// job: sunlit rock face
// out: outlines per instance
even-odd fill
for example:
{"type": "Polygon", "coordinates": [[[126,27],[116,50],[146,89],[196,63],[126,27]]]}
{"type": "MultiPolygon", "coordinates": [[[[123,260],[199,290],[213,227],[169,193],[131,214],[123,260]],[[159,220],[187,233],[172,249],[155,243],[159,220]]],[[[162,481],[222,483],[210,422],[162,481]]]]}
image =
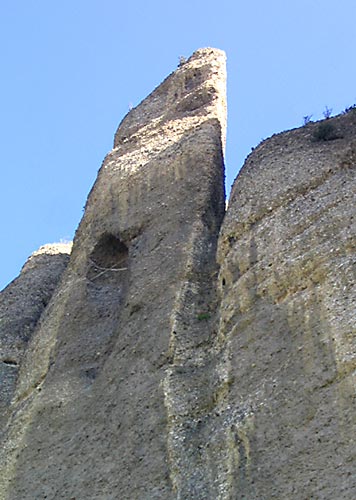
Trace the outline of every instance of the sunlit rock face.
{"type": "Polygon", "coordinates": [[[235,182],[225,216],[223,153],[226,121],[224,52],[214,49],[200,49],[123,119],[115,135],[114,147],[104,161],[90,195],[69,256],[68,251],[32,257],[18,279],[0,294],[1,401],[2,443],[0,454],[0,499],[127,500],[267,500],[356,499],[355,316],[355,222],[356,111],[277,135],[261,143],[250,155],[235,182]]]}
{"type": "MultiPolygon", "coordinates": [[[[213,283],[217,270],[215,257],[218,234],[225,208],[223,154],[226,115],[225,92],[225,54],[216,49],[203,49],[196,52],[123,120],[115,136],[114,148],[106,157],[87,202],[84,216],[77,231],[70,261],[55,296],[45,310],[22,363],[12,406],[13,415],[4,440],[0,490],[3,497],[9,499],[75,498],[94,499],[175,498],[183,480],[178,461],[184,452],[184,443],[176,449],[177,420],[185,418],[191,395],[187,393],[180,402],[181,386],[189,373],[205,363],[204,343],[209,342],[216,305],[213,283]]],[[[189,472],[193,483],[194,469],[189,472]]]]}
{"type": "Polygon", "coordinates": [[[235,182],[219,242],[221,317],[219,334],[227,352],[229,378],[232,382],[224,406],[237,416],[231,430],[232,436],[230,457],[233,478],[230,498],[263,499],[356,498],[355,442],[356,432],[355,266],[356,110],[351,110],[348,114],[274,136],[253,151],[235,182]],[[322,139],[325,125],[333,132],[332,138],[322,139]]]}

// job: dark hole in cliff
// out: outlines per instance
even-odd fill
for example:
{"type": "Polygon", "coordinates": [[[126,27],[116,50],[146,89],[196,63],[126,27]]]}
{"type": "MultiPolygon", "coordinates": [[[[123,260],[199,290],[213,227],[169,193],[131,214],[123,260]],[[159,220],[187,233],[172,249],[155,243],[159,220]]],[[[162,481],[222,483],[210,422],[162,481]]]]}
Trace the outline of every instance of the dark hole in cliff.
{"type": "Polygon", "coordinates": [[[119,269],[125,267],[128,255],[128,250],[125,244],[118,238],[110,234],[107,234],[101,237],[101,238],[95,247],[90,257],[92,264],[98,268],[96,269],[109,270],[119,269]]]}
{"type": "Polygon", "coordinates": [[[19,366],[18,365],[17,361],[8,359],[4,359],[3,362],[5,364],[9,366],[15,367],[19,366]]]}
{"type": "Polygon", "coordinates": [[[87,278],[94,283],[112,283],[120,282],[122,277],[125,275],[128,268],[128,248],[120,239],[110,234],[106,234],[101,237],[90,256],[88,266],[87,278]]]}
{"type": "Polygon", "coordinates": [[[88,287],[91,297],[98,300],[103,304],[100,308],[100,314],[107,312],[111,313],[113,311],[106,311],[105,304],[110,307],[110,303],[115,302],[122,302],[128,279],[128,248],[119,238],[111,234],[104,234],[99,240],[95,246],[89,258],[87,271],[88,287]]]}

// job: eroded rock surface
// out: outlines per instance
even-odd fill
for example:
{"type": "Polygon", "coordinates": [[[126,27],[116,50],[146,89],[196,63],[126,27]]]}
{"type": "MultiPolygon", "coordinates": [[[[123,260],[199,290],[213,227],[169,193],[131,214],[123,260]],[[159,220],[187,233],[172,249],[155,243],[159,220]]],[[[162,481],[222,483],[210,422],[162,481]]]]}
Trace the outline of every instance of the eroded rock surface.
{"type": "Polygon", "coordinates": [[[114,149],[107,155],[87,202],[85,213],[77,232],[70,261],[49,304],[48,273],[27,263],[21,276],[0,297],[6,307],[7,328],[0,341],[7,348],[7,361],[21,364],[16,387],[13,378],[5,410],[11,415],[0,454],[0,498],[6,500],[54,499],[77,500],[267,500],[356,499],[356,418],[355,273],[356,111],[274,136],[254,149],[235,182],[224,221],[223,150],[225,135],[225,56],[220,50],[200,49],[123,120],[115,136],[114,149]],[[12,303],[8,294],[16,285],[17,302],[12,303]],[[27,331],[31,333],[20,345],[18,352],[15,344],[27,331]]]}
{"type": "Polygon", "coordinates": [[[32,254],[22,269],[21,274],[0,293],[0,434],[2,434],[5,428],[7,413],[15,388],[18,372],[22,358],[38,322],[54,291],[68,263],[72,244],[50,244],[42,247],[32,254]]]}
{"type": "Polygon", "coordinates": [[[5,499],[132,499],[175,498],[184,489],[181,483],[189,481],[188,491],[204,488],[202,476],[195,480],[196,466],[180,467],[191,430],[181,428],[181,420],[195,405],[200,393],[181,390],[186,378],[189,387],[202,380],[198,369],[206,363],[204,346],[213,334],[212,323],[216,307],[213,282],[217,271],[215,259],[218,234],[224,212],[223,144],[225,135],[225,54],[218,50],[204,49],[198,51],[123,120],[116,135],[114,148],[107,156],[88,199],[85,214],[76,234],[70,261],[61,286],[42,319],[21,369],[10,429],[5,440],[0,492],[5,499]]]}
{"type": "Polygon", "coordinates": [[[235,182],[219,242],[220,282],[222,298],[219,336],[226,352],[222,368],[228,372],[231,387],[221,409],[230,421],[230,456],[232,483],[229,499],[356,499],[356,414],[355,275],[356,111],[352,110],[346,115],[277,135],[261,144],[250,156],[235,182]],[[333,140],[316,139],[325,124],[333,131],[333,140]]]}

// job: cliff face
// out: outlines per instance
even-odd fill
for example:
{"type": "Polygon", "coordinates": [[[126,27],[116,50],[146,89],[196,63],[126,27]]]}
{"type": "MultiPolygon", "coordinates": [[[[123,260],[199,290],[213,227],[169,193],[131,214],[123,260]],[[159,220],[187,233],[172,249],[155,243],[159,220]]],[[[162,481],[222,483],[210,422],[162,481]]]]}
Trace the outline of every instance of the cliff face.
{"type": "Polygon", "coordinates": [[[232,381],[225,404],[239,417],[231,429],[234,437],[231,460],[235,480],[232,498],[265,499],[354,498],[356,494],[356,473],[355,451],[356,423],[355,376],[356,372],[355,325],[355,221],[356,109],[345,115],[275,136],[261,144],[250,156],[233,186],[229,207],[220,235],[218,257],[221,266],[219,281],[222,298],[219,334],[227,352],[229,377],[232,381]],[[323,130],[333,131],[334,140],[321,140],[323,130]]]}
{"type": "Polygon", "coordinates": [[[0,295],[0,436],[4,431],[9,407],[15,390],[18,371],[28,344],[46,306],[49,302],[64,270],[68,262],[71,249],[71,244],[44,245],[29,258],[21,271],[21,275],[2,291],[0,295]]]}
{"type": "Polygon", "coordinates": [[[355,336],[352,305],[354,300],[354,227],[356,143],[356,111],[326,121],[327,128],[314,124],[270,138],[253,151],[235,182],[224,221],[223,152],[225,133],[225,56],[220,50],[200,49],[123,120],[115,136],[114,149],[107,155],[87,202],[85,213],[77,231],[68,267],[65,259],[44,272],[36,268],[29,288],[25,272],[1,294],[1,343],[7,350],[2,369],[13,370],[0,390],[4,428],[1,458],[0,499],[222,499],[349,499],[356,496],[355,463],[355,336]],[[31,289],[31,299],[20,314],[25,293],[18,283],[31,289]],[[13,289],[15,307],[8,308],[8,292],[13,289]]]}
{"type": "Polygon", "coordinates": [[[222,146],[225,133],[225,56],[221,51],[206,49],[196,53],[123,120],[115,137],[114,148],[106,158],[88,200],[84,216],[76,234],[70,261],[54,298],[46,310],[20,369],[11,422],[5,439],[1,489],[4,498],[23,499],[45,498],[108,499],[174,498],[182,480],[178,462],[184,450],[185,429],[176,441],[178,422],[196,403],[192,394],[183,392],[181,386],[206,362],[204,344],[209,342],[216,303],[213,284],[217,270],[215,258],[218,233],[224,213],[224,180],[222,146]],[[199,321],[200,314],[208,315],[199,321]]]}

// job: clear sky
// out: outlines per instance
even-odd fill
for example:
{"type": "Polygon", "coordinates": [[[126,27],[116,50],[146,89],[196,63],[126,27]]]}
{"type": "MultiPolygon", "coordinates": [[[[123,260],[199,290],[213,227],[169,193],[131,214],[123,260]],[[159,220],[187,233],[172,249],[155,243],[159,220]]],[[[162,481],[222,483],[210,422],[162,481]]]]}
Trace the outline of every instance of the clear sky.
{"type": "Polygon", "coordinates": [[[252,146],[276,132],[300,126],[306,114],[320,120],[326,105],[336,114],[356,102],[355,28],[356,0],[300,0],[293,2],[286,0],[181,0],[175,3],[164,0],[60,0],[13,0],[2,2],[0,9],[0,40],[1,172],[0,199],[2,243],[0,247],[0,289],[16,276],[28,256],[44,243],[71,239],[80,220],[87,195],[105,155],[111,149],[114,132],[131,105],[138,105],[177,65],[181,55],[188,57],[197,48],[211,46],[226,50],[228,59],[228,131],[226,161],[228,190],[252,146]]]}

